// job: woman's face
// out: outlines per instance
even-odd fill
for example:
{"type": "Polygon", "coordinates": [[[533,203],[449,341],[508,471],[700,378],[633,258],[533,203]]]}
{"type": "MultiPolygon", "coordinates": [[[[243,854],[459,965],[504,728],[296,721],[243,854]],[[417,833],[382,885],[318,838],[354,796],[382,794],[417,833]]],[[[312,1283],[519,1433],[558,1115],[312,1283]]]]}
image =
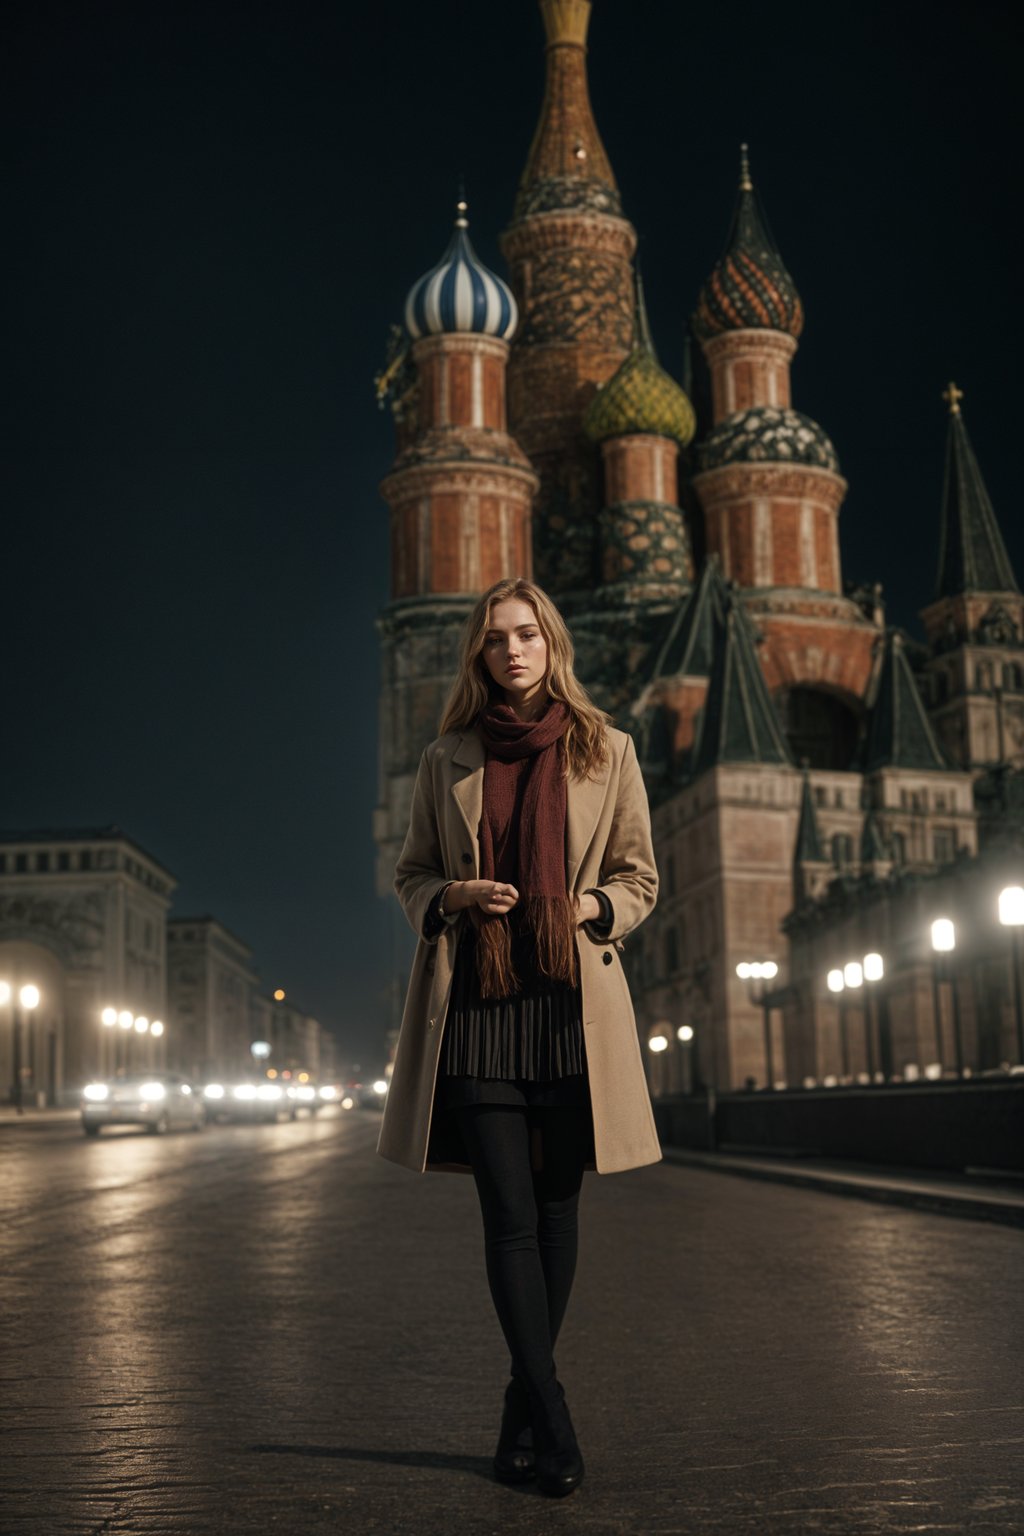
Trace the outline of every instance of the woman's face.
{"type": "Polygon", "coordinates": [[[497,685],[503,690],[505,702],[518,710],[536,703],[546,696],[547,646],[532,606],[522,599],[508,598],[493,605],[482,651],[484,664],[497,685]]]}

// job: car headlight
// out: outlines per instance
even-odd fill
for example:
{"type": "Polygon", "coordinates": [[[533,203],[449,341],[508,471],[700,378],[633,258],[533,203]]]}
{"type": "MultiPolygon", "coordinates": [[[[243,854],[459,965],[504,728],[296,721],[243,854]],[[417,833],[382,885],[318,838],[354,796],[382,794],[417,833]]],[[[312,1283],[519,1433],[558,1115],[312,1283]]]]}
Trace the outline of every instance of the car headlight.
{"type": "Polygon", "coordinates": [[[381,1079],[374,1082],[373,1087],[373,1091],[379,1095],[383,1095],[387,1093],[388,1089],[388,1085],[386,1081],[381,1079]]]}
{"type": "Polygon", "coordinates": [[[313,1101],[316,1097],[316,1089],[309,1085],[301,1085],[294,1090],[294,1097],[304,1102],[313,1101]]]}
{"type": "Polygon", "coordinates": [[[206,1098],[219,1100],[224,1097],[225,1090],[222,1084],[218,1083],[211,1083],[204,1088],[203,1093],[206,1098]]]}
{"type": "Polygon", "coordinates": [[[258,1096],[261,1100],[268,1101],[275,1101],[280,1100],[283,1096],[283,1090],[277,1084],[261,1084],[257,1091],[258,1096]]]}
{"type": "Polygon", "coordinates": [[[328,1085],[319,1088],[319,1096],[325,1100],[334,1100],[337,1096],[337,1090],[332,1086],[328,1085]]]}
{"type": "Polygon", "coordinates": [[[342,1108],[346,1109],[350,1109],[354,1107],[354,1101],[351,1096],[346,1095],[341,1102],[342,1108]]]}
{"type": "Polygon", "coordinates": [[[156,1100],[163,1099],[166,1095],[166,1088],[162,1083],[155,1081],[149,1081],[142,1085],[140,1091],[140,1097],[147,1100],[156,1100]]]}
{"type": "Polygon", "coordinates": [[[107,1099],[109,1095],[109,1089],[107,1084],[98,1082],[86,1085],[83,1091],[83,1098],[93,1101],[103,1101],[107,1099]]]}
{"type": "Polygon", "coordinates": [[[233,1097],[239,1100],[252,1100],[256,1095],[256,1088],[251,1084],[239,1084],[233,1088],[232,1093],[233,1097]]]}

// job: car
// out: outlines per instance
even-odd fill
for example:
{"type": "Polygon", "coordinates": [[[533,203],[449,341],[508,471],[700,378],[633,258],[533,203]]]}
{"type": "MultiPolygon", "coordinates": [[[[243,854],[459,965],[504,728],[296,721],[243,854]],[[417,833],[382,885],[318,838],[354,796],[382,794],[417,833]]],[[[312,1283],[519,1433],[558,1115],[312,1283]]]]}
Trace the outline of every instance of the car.
{"type": "Polygon", "coordinates": [[[202,1092],[208,1119],[212,1120],[276,1122],[280,1112],[292,1113],[282,1085],[264,1080],[238,1080],[232,1082],[214,1081],[206,1084],[202,1092]]]}
{"type": "Polygon", "coordinates": [[[84,1134],[96,1137],[105,1125],[141,1125],[150,1133],[161,1134],[175,1127],[201,1131],[206,1119],[202,1096],[188,1079],[174,1073],[147,1073],[93,1081],[84,1087],[81,1098],[81,1121],[84,1134]]]}

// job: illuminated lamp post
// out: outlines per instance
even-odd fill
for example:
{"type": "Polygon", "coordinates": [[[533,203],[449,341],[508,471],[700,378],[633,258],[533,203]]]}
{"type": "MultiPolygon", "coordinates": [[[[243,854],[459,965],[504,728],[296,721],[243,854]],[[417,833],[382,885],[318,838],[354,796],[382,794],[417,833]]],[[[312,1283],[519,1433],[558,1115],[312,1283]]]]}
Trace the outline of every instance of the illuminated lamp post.
{"type": "Polygon", "coordinates": [[[1024,888],[1013,886],[1005,888],[1000,892],[998,903],[1000,923],[1009,931],[1011,947],[1012,989],[1015,1019],[1018,1062],[1024,1064],[1024,1011],[1022,1004],[1020,968],[1020,938],[1021,928],[1024,923],[1024,888]]]}
{"type": "Polygon", "coordinates": [[[133,1029],[134,1021],[134,1016],[131,1010],[121,1010],[118,1014],[118,1022],[119,1034],[117,1038],[117,1049],[115,1055],[115,1072],[122,1064],[127,1066],[128,1048],[126,1042],[123,1049],[123,1064],[122,1059],[122,1040],[126,1040],[127,1033],[133,1029]]]}
{"type": "MultiPolygon", "coordinates": [[[[876,1079],[876,1065],[875,1042],[879,1029],[879,1013],[877,999],[877,988],[884,975],[884,963],[881,954],[873,952],[863,957],[863,972],[867,1003],[865,1011],[865,1029],[869,1079],[873,1084],[876,1079]]],[[[881,1042],[879,1038],[879,1054],[881,1054],[881,1042]]]]}
{"type": "Polygon", "coordinates": [[[22,1050],[22,1012],[30,1014],[39,1006],[41,993],[33,983],[21,986],[17,994],[17,1001],[12,1004],[13,1022],[13,1066],[14,1086],[13,1097],[18,1115],[23,1115],[22,1050]]]}
{"type": "Polygon", "coordinates": [[[943,1067],[942,1019],[940,983],[946,974],[944,967],[944,956],[953,952],[956,945],[955,926],[949,918],[938,918],[931,923],[931,943],[933,954],[932,976],[933,984],[933,1004],[936,1062],[937,1071],[926,1070],[926,1075],[941,1078],[943,1067]]]}
{"type": "Polygon", "coordinates": [[[684,1092],[689,1093],[693,1091],[694,1072],[693,1067],[693,1045],[695,1034],[692,1026],[685,1024],[678,1027],[676,1032],[677,1038],[681,1043],[683,1048],[684,1074],[684,1092]]]}
{"type": "MultiPolygon", "coordinates": [[[[864,985],[864,976],[862,964],[856,960],[845,963],[843,968],[844,990],[844,999],[846,991],[852,991],[858,994],[857,999],[859,1001],[860,988],[864,985]]],[[[853,1082],[854,1076],[851,1068],[847,1064],[846,1073],[853,1082]]],[[[849,1043],[847,1039],[847,1048],[849,1043]]]]}
{"type": "MultiPolygon", "coordinates": [[[[774,1083],[771,1031],[771,1008],[768,1000],[769,990],[765,985],[749,987],[749,993],[752,1002],[763,1009],[764,1050],[765,1056],[766,1086],[771,1089],[774,1083]]],[[[773,961],[745,961],[736,965],[736,974],[743,982],[763,982],[773,980],[778,974],[778,965],[773,961]]]]}
{"type": "Polygon", "coordinates": [[[841,1062],[841,1077],[849,1078],[849,1058],[846,1023],[845,998],[846,982],[844,969],[833,969],[828,972],[827,985],[830,992],[836,997],[838,1016],[841,1062]]]}
{"type": "Polygon", "coordinates": [[[100,1041],[100,1052],[99,1077],[105,1076],[107,1059],[113,1054],[113,1049],[108,1050],[107,1041],[110,1037],[109,1032],[116,1028],[118,1020],[118,1012],[114,1007],[108,1006],[101,1011],[100,1019],[103,1030],[100,1041]]]}

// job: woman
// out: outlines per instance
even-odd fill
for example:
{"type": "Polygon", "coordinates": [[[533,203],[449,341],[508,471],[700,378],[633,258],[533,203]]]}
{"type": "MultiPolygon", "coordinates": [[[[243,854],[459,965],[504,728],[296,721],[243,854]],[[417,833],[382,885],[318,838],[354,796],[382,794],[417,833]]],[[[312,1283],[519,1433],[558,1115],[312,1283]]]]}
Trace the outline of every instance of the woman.
{"type": "Polygon", "coordinates": [[[381,1155],[417,1170],[472,1171],[482,1209],[488,1283],[512,1362],[493,1471],[503,1481],[535,1479],[545,1493],[565,1496],[582,1481],[583,1464],[552,1354],[576,1272],[578,1202],[585,1168],[609,1173],[654,1162],[661,1158],[630,999],[619,955],[621,940],[650,914],[658,894],[647,799],[632,740],[593,704],[574,675],[572,638],[553,603],[537,585],[522,578],[501,580],[482,595],[463,627],[458,671],[435,739],[422,754],[415,783],[409,829],[396,867],[394,887],[418,940],[378,1146],[381,1155]]]}

